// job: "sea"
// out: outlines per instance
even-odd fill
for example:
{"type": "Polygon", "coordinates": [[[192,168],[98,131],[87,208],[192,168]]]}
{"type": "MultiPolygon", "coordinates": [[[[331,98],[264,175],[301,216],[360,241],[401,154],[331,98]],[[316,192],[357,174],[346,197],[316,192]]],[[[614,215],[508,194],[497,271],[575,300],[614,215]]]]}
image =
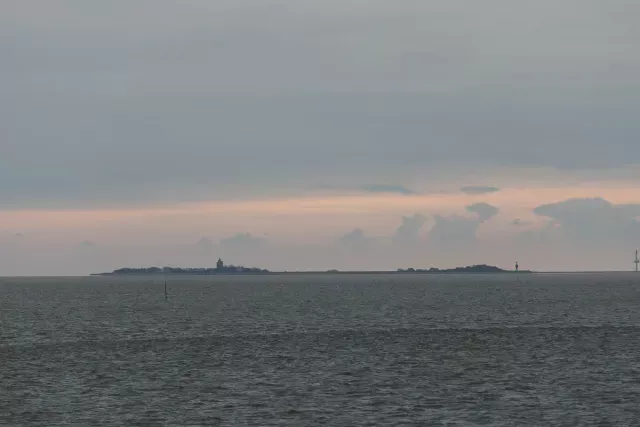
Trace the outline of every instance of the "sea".
{"type": "Polygon", "coordinates": [[[165,300],[163,276],[124,277],[0,278],[0,426],[616,426],[640,426],[640,273],[531,274],[462,274],[342,274],[242,276],[168,276],[168,296],[165,300]]]}

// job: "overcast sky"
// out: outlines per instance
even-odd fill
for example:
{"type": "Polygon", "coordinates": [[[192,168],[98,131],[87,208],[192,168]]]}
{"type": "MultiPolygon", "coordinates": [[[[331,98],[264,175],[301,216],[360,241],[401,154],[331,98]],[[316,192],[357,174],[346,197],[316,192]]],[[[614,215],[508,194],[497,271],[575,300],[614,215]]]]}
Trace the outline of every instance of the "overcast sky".
{"type": "Polygon", "coordinates": [[[90,2],[82,0],[3,0],[0,9],[0,274],[84,274],[91,271],[152,264],[213,265],[216,258],[274,269],[444,267],[485,261],[510,269],[517,259],[524,268],[555,270],[632,268],[633,251],[640,245],[640,148],[640,51],[640,3],[634,0],[441,0],[322,0],[150,0],[90,2]]]}

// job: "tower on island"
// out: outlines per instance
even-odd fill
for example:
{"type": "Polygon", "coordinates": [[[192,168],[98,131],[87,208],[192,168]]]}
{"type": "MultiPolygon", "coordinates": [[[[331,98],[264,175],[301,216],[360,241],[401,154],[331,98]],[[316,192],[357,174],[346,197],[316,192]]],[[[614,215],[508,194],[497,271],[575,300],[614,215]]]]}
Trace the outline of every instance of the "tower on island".
{"type": "Polygon", "coordinates": [[[221,258],[219,258],[216,265],[216,271],[217,269],[219,271],[223,269],[224,265],[224,264],[221,258]]]}
{"type": "Polygon", "coordinates": [[[635,255],[635,261],[634,259],[635,267],[635,271],[638,272],[639,270],[640,259],[638,257],[638,250],[636,250],[635,255]]]}

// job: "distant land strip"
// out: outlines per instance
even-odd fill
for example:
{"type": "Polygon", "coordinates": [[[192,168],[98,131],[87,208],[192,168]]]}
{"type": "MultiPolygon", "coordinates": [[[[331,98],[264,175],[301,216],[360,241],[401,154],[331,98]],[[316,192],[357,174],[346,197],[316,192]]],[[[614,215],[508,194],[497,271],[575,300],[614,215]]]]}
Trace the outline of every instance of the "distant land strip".
{"type": "Polygon", "coordinates": [[[371,271],[342,271],[334,269],[321,271],[283,271],[277,272],[264,269],[255,268],[250,268],[239,266],[225,266],[222,268],[179,268],[173,267],[125,268],[119,269],[109,273],[95,273],[91,276],[134,275],[236,275],[270,275],[293,274],[449,274],[453,273],[478,274],[482,273],[486,274],[505,273],[533,273],[529,270],[506,270],[493,266],[483,264],[477,265],[447,269],[430,268],[428,269],[417,269],[413,268],[393,270],[371,271]]]}

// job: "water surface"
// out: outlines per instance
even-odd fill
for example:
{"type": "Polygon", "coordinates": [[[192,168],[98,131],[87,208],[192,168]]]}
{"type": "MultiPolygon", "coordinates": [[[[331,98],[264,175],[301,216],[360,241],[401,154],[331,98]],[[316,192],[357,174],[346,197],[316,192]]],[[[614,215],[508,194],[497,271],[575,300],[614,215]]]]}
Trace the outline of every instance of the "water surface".
{"type": "Polygon", "coordinates": [[[169,279],[169,301],[164,301],[162,277],[0,278],[0,415],[1,425],[346,425],[448,425],[452,426],[637,425],[640,415],[640,274],[613,273],[609,274],[521,275],[519,282],[514,275],[346,275],[175,277],[169,279]]]}

